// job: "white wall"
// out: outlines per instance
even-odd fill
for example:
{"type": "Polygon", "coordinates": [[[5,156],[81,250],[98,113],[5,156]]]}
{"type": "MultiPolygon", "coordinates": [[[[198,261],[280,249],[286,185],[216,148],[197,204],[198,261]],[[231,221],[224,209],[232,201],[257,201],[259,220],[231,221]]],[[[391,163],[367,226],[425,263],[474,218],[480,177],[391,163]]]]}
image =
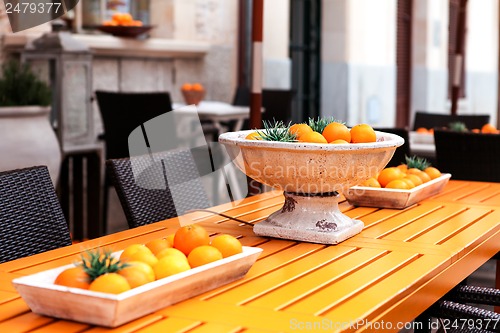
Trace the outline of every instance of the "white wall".
{"type": "Polygon", "coordinates": [[[321,115],[326,116],[332,116],[351,125],[358,123],[368,123],[374,126],[392,126],[395,120],[395,46],[396,0],[323,0],[322,79],[322,98],[321,115]]]}
{"type": "Polygon", "coordinates": [[[478,114],[490,114],[490,123],[496,125],[497,121],[497,93],[498,49],[498,0],[469,0],[468,5],[466,51],[466,95],[465,100],[467,109],[467,113],[478,114]]]}
{"type": "Polygon", "coordinates": [[[289,0],[264,0],[263,35],[263,88],[286,89],[290,89],[291,85],[291,61],[289,57],[290,10],[289,0]]]}
{"type": "Polygon", "coordinates": [[[446,113],[448,95],[447,88],[448,70],[447,66],[448,46],[448,0],[420,0],[413,2],[412,51],[412,67],[411,71],[412,81],[411,85],[412,89],[411,93],[410,112],[410,128],[412,127],[415,111],[427,111],[439,113],[446,113]]]}

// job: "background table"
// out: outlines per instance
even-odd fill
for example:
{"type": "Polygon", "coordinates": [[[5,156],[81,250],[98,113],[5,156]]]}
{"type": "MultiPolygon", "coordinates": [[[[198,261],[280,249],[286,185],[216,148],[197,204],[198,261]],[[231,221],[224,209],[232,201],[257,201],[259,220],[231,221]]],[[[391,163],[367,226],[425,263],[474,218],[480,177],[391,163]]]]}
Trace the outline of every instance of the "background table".
{"type": "MultiPolygon", "coordinates": [[[[220,132],[225,132],[228,130],[233,131],[237,131],[241,130],[245,119],[248,119],[250,114],[250,108],[247,106],[238,106],[222,102],[214,101],[202,101],[196,106],[199,117],[201,121],[207,120],[212,122],[218,128],[220,132]],[[232,128],[226,128],[223,123],[234,121],[232,128]]],[[[173,106],[174,110],[179,109],[186,105],[182,103],[174,103],[173,106]]]]}
{"type": "MultiPolygon", "coordinates": [[[[249,226],[204,212],[193,213],[188,216],[205,227],[211,234],[226,233],[238,236],[244,245],[261,247],[263,252],[259,259],[243,279],[163,309],[115,329],[105,330],[87,325],[32,314],[9,283],[13,278],[70,263],[82,249],[98,246],[109,246],[118,251],[133,243],[141,243],[173,233],[179,226],[176,218],[88,241],[83,243],[6,263],[0,265],[0,332],[101,332],[233,332],[296,331],[309,325],[322,325],[332,332],[371,332],[398,331],[400,326],[416,317],[454,286],[474,271],[500,249],[500,184],[451,180],[442,193],[403,210],[354,207],[344,200],[340,205],[341,210],[349,216],[365,222],[365,229],[354,237],[334,246],[257,237],[249,226]]],[[[253,222],[258,222],[282,206],[283,200],[281,193],[273,191],[246,199],[236,207],[230,203],[219,206],[215,210],[253,222]]]]}

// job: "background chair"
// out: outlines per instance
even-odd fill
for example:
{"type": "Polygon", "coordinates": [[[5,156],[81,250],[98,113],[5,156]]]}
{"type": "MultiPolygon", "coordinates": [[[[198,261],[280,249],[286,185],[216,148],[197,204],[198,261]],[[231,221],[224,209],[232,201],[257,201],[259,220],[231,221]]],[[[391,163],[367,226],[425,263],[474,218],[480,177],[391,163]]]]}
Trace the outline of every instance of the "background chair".
{"type": "Polygon", "coordinates": [[[500,182],[500,135],[475,133],[468,132],[464,133],[448,131],[435,130],[434,136],[437,164],[440,170],[452,174],[453,179],[500,182]]]}
{"type": "Polygon", "coordinates": [[[398,135],[404,139],[404,144],[397,148],[393,156],[387,165],[387,167],[391,167],[401,165],[399,164],[405,163],[405,156],[410,156],[410,149],[409,134],[407,129],[403,128],[375,128],[375,130],[394,134],[398,135]]]}
{"type": "MultiPolygon", "coordinates": [[[[97,90],[95,93],[103,123],[104,133],[100,138],[104,140],[105,146],[105,160],[109,159],[124,158],[129,156],[128,139],[131,132],[145,122],[172,110],[172,104],[169,92],[114,92],[97,90]]],[[[102,217],[104,234],[107,232],[107,215],[109,200],[109,191],[110,183],[109,178],[105,175],[104,186],[104,199],[102,217]]]]}
{"type": "Polygon", "coordinates": [[[200,179],[200,168],[207,167],[197,165],[190,150],[177,150],[168,152],[163,152],[129,158],[113,159],[106,161],[106,168],[111,181],[116,190],[127,219],[128,224],[130,228],[144,225],[181,215],[188,209],[206,208],[211,206],[200,179]]]}
{"type": "Polygon", "coordinates": [[[292,90],[263,89],[262,94],[262,104],[265,110],[262,114],[262,120],[273,121],[274,119],[278,121],[282,121],[286,124],[292,120],[292,101],[296,93],[292,90]]]}
{"type": "MultiPolygon", "coordinates": [[[[292,90],[272,89],[262,89],[262,104],[264,111],[262,114],[262,120],[271,121],[275,120],[282,121],[286,124],[292,120],[292,102],[296,92],[292,90]]],[[[249,88],[238,86],[233,99],[233,105],[244,106],[250,106],[250,93],[249,88]]],[[[243,129],[249,129],[249,121],[247,120],[243,124],[243,129]]],[[[230,128],[234,126],[229,125],[230,128]]]]}
{"type": "Polygon", "coordinates": [[[416,111],[414,120],[413,131],[421,127],[429,129],[433,128],[437,128],[448,127],[450,123],[455,122],[460,122],[464,123],[469,130],[474,129],[479,129],[490,121],[490,115],[457,115],[445,114],[429,113],[420,111],[416,111]]]}
{"type": "Polygon", "coordinates": [[[47,251],[72,244],[70,232],[46,166],[39,166],[29,168],[0,172],[0,186],[1,190],[0,201],[0,262],[5,262],[47,251]]]}
{"type": "Polygon", "coordinates": [[[233,101],[232,103],[233,105],[242,106],[249,106],[250,104],[250,91],[248,87],[244,86],[238,86],[233,97],[233,101]]]}
{"type": "MultiPolygon", "coordinates": [[[[488,134],[455,132],[451,131],[435,130],[434,135],[438,168],[443,172],[451,173],[453,179],[500,182],[500,135],[488,134]]],[[[497,252],[493,259],[497,260],[496,288],[487,288],[469,285],[465,281],[451,291],[424,313],[421,320],[425,322],[432,317],[454,320],[475,320],[480,319],[494,323],[500,321],[500,314],[473,305],[483,305],[495,306],[498,313],[500,302],[500,269],[498,261],[500,256],[497,252]]],[[[481,332],[498,331],[499,327],[495,329],[481,331],[481,332]]],[[[455,332],[469,332],[462,328],[455,332]]]]}

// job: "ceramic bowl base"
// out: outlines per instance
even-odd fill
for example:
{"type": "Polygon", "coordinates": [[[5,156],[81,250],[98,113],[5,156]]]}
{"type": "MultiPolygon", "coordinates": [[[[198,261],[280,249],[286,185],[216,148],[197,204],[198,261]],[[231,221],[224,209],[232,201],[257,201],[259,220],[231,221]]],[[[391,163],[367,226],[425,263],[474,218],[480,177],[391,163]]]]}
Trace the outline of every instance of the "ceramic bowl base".
{"type": "Polygon", "coordinates": [[[335,193],[315,195],[304,195],[284,192],[285,202],[282,208],[272,214],[264,221],[255,224],[253,229],[256,235],[271,237],[302,241],[325,244],[337,244],[361,232],[364,226],[362,221],[350,218],[341,212],[338,207],[339,194],[335,193]]]}

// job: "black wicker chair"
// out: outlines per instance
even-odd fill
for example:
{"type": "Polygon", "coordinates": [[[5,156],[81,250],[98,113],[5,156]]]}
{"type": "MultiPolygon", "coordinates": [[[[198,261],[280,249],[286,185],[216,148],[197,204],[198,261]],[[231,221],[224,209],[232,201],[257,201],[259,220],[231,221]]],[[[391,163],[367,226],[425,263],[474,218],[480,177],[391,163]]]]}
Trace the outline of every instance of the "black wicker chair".
{"type": "Polygon", "coordinates": [[[448,329],[440,332],[457,333],[500,332],[500,314],[477,306],[476,304],[495,306],[500,306],[500,290],[498,289],[464,285],[459,285],[453,289],[440,300],[433,305],[420,316],[416,321],[421,323],[421,327],[415,329],[415,333],[432,333],[430,322],[434,317],[444,321],[442,325],[448,329]]]}
{"type": "Polygon", "coordinates": [[[155,153],[136,157],[106,160],[106,169],[116,190],[127,219],[128,224],[130,228],[144,225],[181,215],[188,210],[206,208],[211,206],[199,176],[207,172],[199,169],[205,167],[197,165],[192,150],[175,150],[175,151],[155,153]]]}
{"type": "MultiPolygon", "coordinates": [[[[106,152],[105,156],[106,160],[112,159],[129,157],[128,137],[132,131],[147,121],[172,110],[172,104],[169,92],[114,92],[97,90],[95,93],[103,123],[104,133],[100,138],[104,140],[106,152]]],[[[104,186],[104,194],[103,213],[102,217],[104,234],[107,232],[107,214],[109,199],[109,188],[111,185],[109,178],[105,175],[104,186]]]]}
{"type": "Polygon", "coordinates": [[[490,115],[456,115],[446,114],[432,113],[417,111],[415,114],[413,129],[415,130],[421,127],[429,129],[434,128],[439,128],[448,127],[450,123],[456,122],[460,122],[464,123],[469,130],[475,129],[479,129],[490,121],[490,115]]]}
{"type": "Polygon", "coordinates": [[[486,181],[500,182],[500,135],[475,133],[468,132],[464,133],[449,131],[435,130],[434,137],[436,152],[437,165],[441,171],[451,173],[453,178],[463,180],[486,181]]]}
{"type": "Polygon", "coordinates": [[[5,262],[47,251],[72,244],[70,232],[51,180],[48,170],[46,166],[39,166],[29,168],[0,172],[0,262],[5,262]]]}
{"type": "MultiPolygon", "coordinates": [[[[435,130],[434,135],[436,150],[437,163],[440,170],[452,174],[452,178],[466,180],[500,182],[500,135],[473,133],[462,133],[449,131],[435,130]]],[[[448,332],[500,332],[500,314],[489,311],[477,305],[483,305],[494,306],[497,313],[500,306],[500,289],[480,287],[469,285],[464,281],[432,306],[419,318],[425,323],[432,317],[452,320],[462,320],[461,324],[468,319],[472,322],[481,323],[483,330],[467,330],[463,327],[448,332]],[[486,323],[497,326],[487,329],[486,323]]],[[[497,260],[496,288],[500,287],[500,267],[498,263],[500,257],[498,253],[492,258],[497,260]]],[[[426,329],[418,332],[431,332],[426,329]]]]}

